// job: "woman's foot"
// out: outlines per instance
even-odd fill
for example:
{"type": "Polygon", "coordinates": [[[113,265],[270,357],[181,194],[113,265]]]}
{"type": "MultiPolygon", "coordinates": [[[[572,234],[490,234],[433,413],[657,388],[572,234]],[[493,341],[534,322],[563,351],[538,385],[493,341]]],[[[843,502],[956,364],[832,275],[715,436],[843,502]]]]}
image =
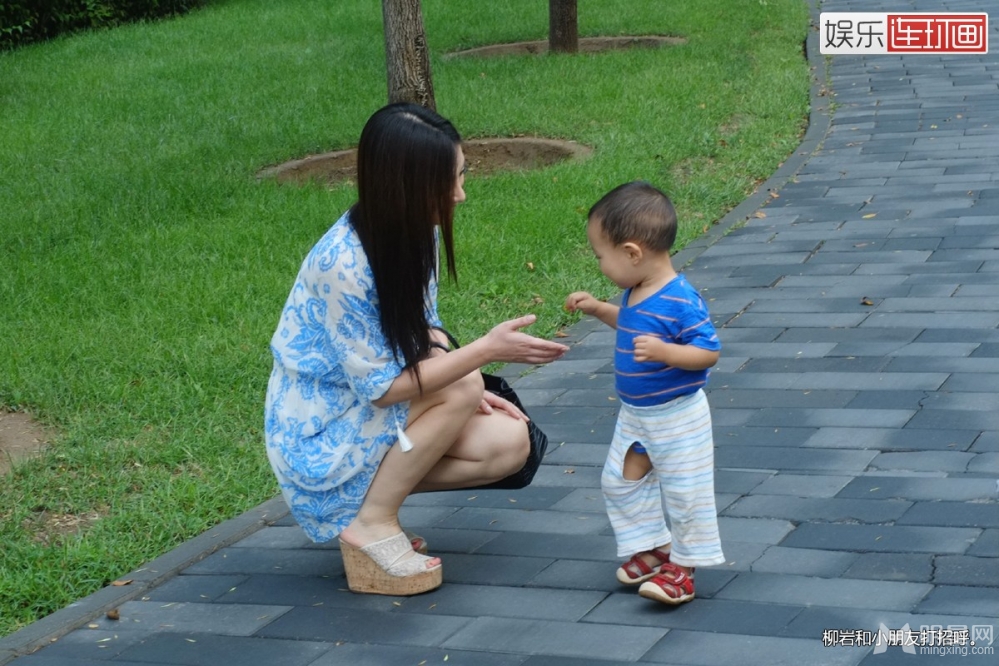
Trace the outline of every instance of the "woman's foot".
{"type": "MultiPolygon", "coordinates": [[[[367,545],[395,536],[401,532],[405,535],[410,543],[412,550],[421,555],[427,555],[427,541],[422,537],[409,531],[403,530],[397,522],[383,524],[379,523],[371,524],[355,520],[339,536],[341,543],[346,543],[356,548],[362,548],[367,545]]],[[[440,563],[439,558],[431,558],[435,562],[427,567],[435,566],[440,563]]]]}
{"type": "Polygon", "coordinates": [[[670,552],[667,545],[650,551],[643,551],[632,556],[630,560],[618,568],[616,575],[618,582],[627,585],[634,585],[643,583],[657,574],[660,567],[670,561],[670,552]]]}
{"type": "Polygon", "coordinates": [[[412,548],[412,543],[401,530],[393,536],[358,547],[341,538],[340,545],[349,589],[354,592],[400,596],[408,596],[428,591],[440,586],[442,582],[442,568],[440,559],[417,554],[412,548]]]}
{"type": "Polygon", "coordinates": [[[409,540],[414,551],[425,556],[428,551],[428,544],[425,538],[410,531],[404,530],[405,534],[409,540]]]}
{"type": "Polygon", "coordinates": [[[693,575],[694,568],[683,567],[672,563],[666,563],[661,567],[659,572],[650,578],[640,586],[639,591],[640,596],[651,599],[670,605],[678,605],[692,600],[695,596],[693,575]]]}

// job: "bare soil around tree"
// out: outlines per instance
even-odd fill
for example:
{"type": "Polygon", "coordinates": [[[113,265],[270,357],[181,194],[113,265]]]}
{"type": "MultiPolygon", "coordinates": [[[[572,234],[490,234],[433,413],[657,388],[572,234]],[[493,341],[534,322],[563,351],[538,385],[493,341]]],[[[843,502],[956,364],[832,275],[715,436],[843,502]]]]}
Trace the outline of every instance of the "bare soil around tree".
{"type": "MultiPolygon", "coordinates": [[[[625,36],[583,37],[578,39],[579,53],[594,53],[611,50],[638,48],[659,48],[665,46],[673,46],[685,44],[687,40],[683,37],[655,35],[625,36]]],[[[490,57],[548,54],[549,45],[547,40],[540,40],[503,44],[490,45],[450,53],[447,57],[490,57]]]]}
{"type": "Polygon", "coordinates": [[[22,412],[9,412],[0,408],[0,476],[6,475],[18,462],[38,453],[46,445],[46,434],[42,426],[27,414],[22,412]]]}
{"type": "MultiPolygon", "coordinates": [[[[478,175],[487,175],[495,172],[542,168],[565,160],[584,159],[592,153],[592,148],[570,141],[530,137],[472,139],[463,141],[462,146],[469,172],[478,175]]],[[[282,183],[319,182],[330,185],[356,181],[356,150],[350,149],[305,157],[264,169],[259,174],[263,178],[272,177],[282,183]]]]}
{"type": "MultiPolygon", "coordinates": [[[[498,172],[536,169],[547,167],[562,161],[584,159],[593,153],[591,148],[571,141],[538,137],[498,137],[465,140],[462,145],[469,171],[477,175],[487,175],[498,172]]],[[[356,150],[346,149],[297,159],[262,169],[258,175],[262,178],[273,178],[282,183],[320,182],[331,186],[356,180],[356,150]]],[[[683,44],[687,41],[683,37],[651,35],[644,36],[588,37],[578,39],[580,53],[594,53],[611,50],[637,48],[656,48],[683,44]]],[[[490,57],[540,55],[548,52],[548,41],[527,41],[514,43],[490,45],[451,53],[446,57],[490,57]]]]}

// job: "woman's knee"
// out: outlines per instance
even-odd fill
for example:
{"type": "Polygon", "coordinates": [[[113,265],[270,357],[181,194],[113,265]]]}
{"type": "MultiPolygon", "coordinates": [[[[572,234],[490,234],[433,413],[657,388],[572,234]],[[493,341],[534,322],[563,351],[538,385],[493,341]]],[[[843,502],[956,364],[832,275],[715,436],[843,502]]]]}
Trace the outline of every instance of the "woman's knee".
{"type": "Polygon", "coordinates": [[[476,371],[461,378],[437,392],[437,398],[441,404],[455,413],[455,417],[470,418],[480,406],[484,389],[480,371],[476,371]]]}

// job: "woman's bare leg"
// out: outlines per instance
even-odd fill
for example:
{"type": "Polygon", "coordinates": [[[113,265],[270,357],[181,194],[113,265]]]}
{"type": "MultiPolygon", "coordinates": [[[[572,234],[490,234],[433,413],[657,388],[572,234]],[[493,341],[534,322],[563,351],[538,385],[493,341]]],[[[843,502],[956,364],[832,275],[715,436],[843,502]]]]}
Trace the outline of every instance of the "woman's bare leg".
{"type": "MultiPolygon", "coordinates": [[[[412,402],[410,408],[409,424],[405,431],[415,447],[404,453],[399,446],[393,446],[382,461],[355,519],[341,534],[340,538],[358,547],[392,536],[401,531],[398,518],[399,509],[406,498],[454,444],[480,405],[483,388],[481,377],[477,371],[442,390],[412,402]]],[[[435,560],[427,566],[436,566],[435,560]]]]}
{"type": "Polygon", "coordinates": [[[415,488],[416,492],[452,489],[487,484],[501,479],[523,467],[530,449],[527,423],[498,411],[491,414],[476,413],[468,422],[455,443],[415,488]]]}

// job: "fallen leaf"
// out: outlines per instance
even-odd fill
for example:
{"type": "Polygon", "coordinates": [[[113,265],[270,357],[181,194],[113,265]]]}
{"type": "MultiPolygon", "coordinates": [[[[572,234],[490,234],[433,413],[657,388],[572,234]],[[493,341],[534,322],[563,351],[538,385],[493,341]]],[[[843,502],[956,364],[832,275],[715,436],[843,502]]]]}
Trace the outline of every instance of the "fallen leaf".
{"type": "Polygon", "coordinates": [[[125,580],[116,580],[112,582],[112,586],[125,586],[130,584],[133,582],[130,578],[125,580]]]}
{"type": "Polygon", "coordinates": [[[762,211],[758,211],[753,214],[753,217],[755,217],[759,219],[762,219],[767,217],[765,213],[762,211]]]}
{"type": "Polygon", "coordinates": [[[569,334],[568,334],[561,330],[560,330],[555,333],[555,337],[558,338],[565,338],[570,337],[569,334]]]}
{"type": "Polygon", "coordinates": [[[527,262],[526,265],[527,269],[533,271],[535,268],[533,262],[527,262]]]}
{"type": "Polygon", "coordinates": [[[769,196],[774,199],[780,198],[780,196],[778,192],[770,190],[772,191],[769,192],[769,196]]]}
{"type": "Polygon", "coordinates": [[[571,468],[569,468],[565,470],[562,472],[565,474],[574,474],[575,472],[575,470],[571,468]]]}
{"type": "Polygon", "coordinates": [[[86,625],[91,629],[98,629],[100,625],[96,624],[97,623],[93,623],[86,625]]]}
{"type": "Polygon", "coordinates": [[[106,612],[106,617],[110,620],[114,620],[116,621],[120,619],[120,614],[118,609],[112,609],[106,612]]]}
{"type": "Polygon", "coordinates": [[[871,213],[863,216],[863,219],[870,219],[876,217],[877,214],[875,213],[871,213]]]}

